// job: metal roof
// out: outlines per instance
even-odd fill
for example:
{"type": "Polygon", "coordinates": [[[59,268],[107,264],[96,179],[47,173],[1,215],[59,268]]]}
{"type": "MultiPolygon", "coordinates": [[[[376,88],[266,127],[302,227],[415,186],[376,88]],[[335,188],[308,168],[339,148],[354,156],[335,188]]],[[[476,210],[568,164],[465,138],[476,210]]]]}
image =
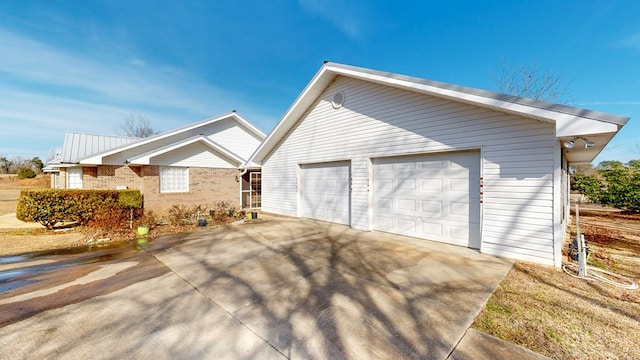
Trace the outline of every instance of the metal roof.
{"type": "Polygon", "coordinates": [[[60,160],[60,164],[77,164],[80,159],[100,153],[129,144],[144,140],[139,138],[105,135],[97,135],[72,132],[66,132],[60,160]]]}

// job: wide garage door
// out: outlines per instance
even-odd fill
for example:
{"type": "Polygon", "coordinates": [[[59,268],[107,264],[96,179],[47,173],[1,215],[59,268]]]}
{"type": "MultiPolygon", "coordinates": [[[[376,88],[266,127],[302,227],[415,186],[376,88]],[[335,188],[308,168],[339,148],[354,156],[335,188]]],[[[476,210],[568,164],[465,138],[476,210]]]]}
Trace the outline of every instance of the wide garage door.
{"type": "Polygon", "coordinates": [[[305,164],[301,166],[300,198],[301,216],[314,219],[344,224],[350,224],[350,162],[333,162],[331,163],[305,164]]]}
{"type": "Polygon", "coordinates": [[[474,248],[480,248],[480,187],[480,157],[478,152],[455,152],[449,153],[374,159],[374,229],[474,248]]]}

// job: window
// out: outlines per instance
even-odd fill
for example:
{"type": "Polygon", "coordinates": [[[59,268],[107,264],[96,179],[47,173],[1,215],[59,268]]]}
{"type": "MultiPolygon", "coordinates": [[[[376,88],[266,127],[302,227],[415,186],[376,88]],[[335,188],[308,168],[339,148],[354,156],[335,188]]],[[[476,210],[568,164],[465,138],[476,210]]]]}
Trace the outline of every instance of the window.
{"type": "Polygon", "coordinates": [[[67,168],[67,184],[66,188],[71,189],[82,189],[82,179],[83,171],[82,167],[74,167],[72,168],[67,168]]]}
{"type": "Polygon", "coordinates": [[[160,193],[181,192],[189,192],[189,169],[182,167],[160,167],[160,174],[159,178],[160,186],[160,193]]]}

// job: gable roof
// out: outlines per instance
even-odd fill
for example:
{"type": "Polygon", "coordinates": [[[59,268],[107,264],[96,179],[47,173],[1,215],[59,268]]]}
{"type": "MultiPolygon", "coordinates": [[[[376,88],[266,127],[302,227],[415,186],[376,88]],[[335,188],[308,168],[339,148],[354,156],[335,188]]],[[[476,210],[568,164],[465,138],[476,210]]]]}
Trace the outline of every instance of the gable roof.
{"type": "MultiPolygon", "coordinates": [[[[265,134],[239,115],[234,110],[232,112],[208,119],[180,128],[142,139],[138,139],[139,141],[127,144],[123,146],[112,148],[106,151],[96,152],[79,159],[78,163],[96,165],[102,164],[104,158],[116,154],[129,150],[142,147],[146,145],[183,134],[214,123],[230,119],[235,121],[242,127],[262,141],[266,136],[265,134]]],[[[165,145],[157,149],[151,150],[127,160],[128,163],[135,163],[140,160],[142,164],[149,161],[150,157],[156,156],[178,148],[198,141],[203,143],[216,151],[237,162],[239,167],[246,160],[241,157],[209,139],[205,139],[201,137],[177,140],[175,144],[165,145]]]]}
{"type": "Polygon", "coordinates": [[[232,161],[235,166],[241,166],[246,159],[241,158],[227,149],[208,138],[202,135],[198,135],[163,147],[128,159],[129,163],[136,165],[149,165],[151,161],[151,158],[158,156],[194,143],[200,143],[221,154],[232,161]]]}
{"type": "Polygon", "coordinates": [[[560,141],[567,141],[576,136],[598,135],[598,146],[592,149],[576,161],[589,162],[595,157],[622,126],[626,124],[629,118],[610,114],[497,93],[488,91],[397,74],[329,62],[325,62],[320,69],[295,100],[272,131],[245,164],[253,163],[260,164],[278,145],[308,109],[338,76],[348,77],[379,84],[490,109],[536,120],[555,124],[556,134],[560,141]]]}

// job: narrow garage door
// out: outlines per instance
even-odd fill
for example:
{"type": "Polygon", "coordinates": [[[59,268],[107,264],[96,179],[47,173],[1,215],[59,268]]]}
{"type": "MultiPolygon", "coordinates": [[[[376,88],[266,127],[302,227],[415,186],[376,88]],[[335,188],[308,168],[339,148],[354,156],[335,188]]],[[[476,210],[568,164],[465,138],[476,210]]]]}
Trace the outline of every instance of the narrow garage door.
{"type": "Polygon", "coordinates": [[[457,152],[429,155],[374,159],[374,229],[474,248],[480,248],[480,202],[479,198],[480,168],[480,157],[478,152],[457,152]]]}
{"type": "Polygon", "coordinates": [[[314,219],[344,224],[350,224],[350,162],[333,162],[331,163],[307,164],[301,166],[300,198],[301,216],[314,219]]]}

